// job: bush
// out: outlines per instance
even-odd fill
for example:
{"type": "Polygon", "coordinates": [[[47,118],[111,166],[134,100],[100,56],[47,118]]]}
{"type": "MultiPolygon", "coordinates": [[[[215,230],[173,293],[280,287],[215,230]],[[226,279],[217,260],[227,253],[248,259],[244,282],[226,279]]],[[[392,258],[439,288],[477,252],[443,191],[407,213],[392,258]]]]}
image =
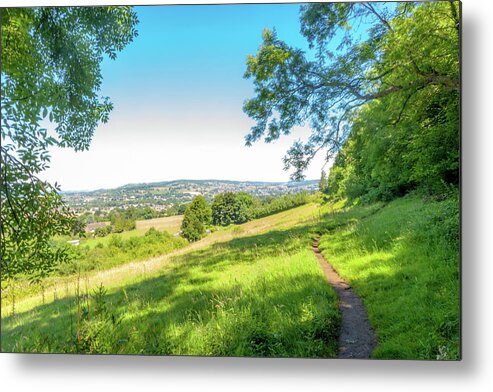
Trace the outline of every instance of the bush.
{"type": "Polygon", "coordinates": [[[136,228],[136,224],[135,220],[133,220],[121,217],[117,217],[112,223],[113,223],[113,231],[116,233],[120,233],[124,231],[128,231],[133,230],[136,228]]]}
{"type": "Polygon", "coordinates": [[[232,224],[239,224],[244,223],[250,220],[254,217],[253,208],[255,204],[255,200],[250,194],[243,192],[234,193],[232,192],[225,192],[227,193],[222,193],[215,196],[212,206],[212,221],[214,225],[226,226],[232,224]]]}
{"type": "Polygon", "coordinates": [[[186,211],[181,227],[182,231],[182,236],[188,240],[188,241],[193,242],[198,240],[202,238],[205,234],[206,230],[204,225],[192,211],[186,211]]]}
{"type": "Polygon", "coordinates": [[[183,237],[190,241],[196,241],[203,237],[206,233],[206,227],[210,225],[212,221],[212,211],[211,207],[205,198],[199,195],[194,198],[190,204],[186,208],[183,221],[181,227],[183,237]]]}
{"type": "Polygon", "coordinates": [[[100,227],[96,228],[94,233],[95,237],[104,237],[112,233],[113,229],[114,228],[110,225],[108,225],[104,227],[100,227]]]}

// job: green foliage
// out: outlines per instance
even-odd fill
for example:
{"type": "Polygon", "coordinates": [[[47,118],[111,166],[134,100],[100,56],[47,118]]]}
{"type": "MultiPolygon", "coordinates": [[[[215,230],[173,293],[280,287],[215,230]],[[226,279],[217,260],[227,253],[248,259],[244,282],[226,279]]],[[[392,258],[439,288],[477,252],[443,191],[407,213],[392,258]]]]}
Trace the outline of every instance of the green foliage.
{"type": "MultiPolygon", "coordinates": [[[[122,215],[126,218],[132,220],[148,220],[166,216],[177,215],[178,206],[174,205],[165,211],[158,211],[148,206],[144,207],[135,207],[133,206],[125,208],[114,208],[107,213],[98,209],[94,213],[87,211],[80,215],[77,219],[87,224],[98,222],[104,222],[112,219],[116,215],[122,215]]],[[[90,204],[92,205],[98,205],[97,201],[90,204]]],[[[117,195],[115,199],[121,196],[117,195]]],[[[90,208],[87,205],[86,208],[90,208]]]]}
{"type": "Polygon", "coordinates": [[[206,231],[204,224],[200,220],[195,214],[194,212],[186,210],[181,227],[182,236],[188,240],[192,242],[197,241],[205,235],[206,231]]]}
{"type": "Polygon", "coordinates": [[[86,224],[81,220],[78,218],[76,219],[74,219],[72,226],[71,234],[74,235],[85,236],[85,228],[86,224]]]}
{"type": "Polygon", "coordinates": [[[253,79],[256,96],[244,103],[244,111],[257,123],[246,137],[247,146],[263,137],[269,142],[291,132],[291,128],[310,122],[312,134],[306,143],[295,142],[284,159],[286,169],[293,168],[292,179],[300,179],[318,150],[325,151],[327,160],[342,153],[329,179],[329,190],[334,196],[356,198],[368,193],[371,199],[388,199],[403,194],[417,186],[428,188],[432,192],[442,191],[442,184],[458,184],[459,146],[459,1],[411,3],[318,3],[303,5],[301,12],[301,31],[316,54],[316,60],[310,61],[302,51],[288,46],[273,32],[265,32],[256,56],[248,56],[245,77],[253,79]],[[352,27],[362,23],[370,26],[366,35],[355,34],[352,27]],[[353,145],[348,147],[350,133],[353,145]]]}
{"type": "Polygon", "coordinates": [[[323,170],[322,169],[321,176],[319,183],[319,191],[326,194],[328,186],[328,181],[326,172],[323,170]]]}
{"type": "Polygon", "coordinates": [[[0,9],[1,27],[1,99],[1,195],[2,277],[8,279],[19,273],[29,273],[35,279],[47,274],[54,266],[66,257],[62,253],[54,253],[49,243],[52,236],[70,232],[74,219],[64,206],[60,197],[58,184],[52,186],[36,176],[48,167],[50,159],[48,149],[53,146],[73,148],[77,150],[87,149],[98,123],[107,121],[112,105],[108,98],[99,96],[102,80],[100,65],[105,55],[113,59],[137,34],[135,28],[137,17],[130,7],[42,7],[36,8],[4,8],[0,9]],[[42,120],[54,123],[55,131],[52,135],[39,125],[42,120]]]}
{"type": "Polygon", "coordinates": [[[252,217],[259,218],[267,216],[299,206],[306,204],[310,202],[310,195],[306,192],[302,192],[295,194],[269,198],[263,200],[256,205],[252,211],[252,217]]]}
{"type": "Polygon", "coordinates": [[[135,220],[130,219],[126,218],[119,216],[121,217],[115,217],[112,221],[113,228],[113,232],[118,233],[120,233],[124,231],[128,231],[133,230],[136,228],[136,224],[135,220]]]}
{"type": "Polygon", "coordinates": [[[205,235],[206,231],[206,227],[210,225],[212,221],[212,210],[210,205],[203,196],[200,195],[195,197],[185,210],[184,216],[181,227],[182,234],[188,241],[197,241],[205,235]]]}
{"type": "MultiPolygon", "coordinates": [[[[391,21],[392,31],[382,37],[382,45],[387,49],[376,72],[380,72],[394,64],[399,64],[403,58],[409,58],[413,67],[422,70],[433,70],[433,78],[440,78],[425,86],[420,85],[406,93],[388,94],[366,104],[353,116],[350,136],[339,153],[329,177],[329,194],[335,198],[363,199],[367,201],[392,199],[403,195],[414,189],[419,188],[431,194],[440,194],[459,184],[459,155],[460,149],[459,92],[455,85],[458,78],[458,33],[456,29],[454,13],[458,4],[442,2],[415,8],[391,21]],[[411,57],[419,40],[422,57],[411,57]],[[430,31],[431,24],[435,28],[430,31]]],[[[414,74],[406,68],[398,68],[384,78],[389,85],[418,82],[414,74]]]]}
{"type": "Polygon", "coordinates": [[[128,231],[132,230],[136,228],[135,216],[137,215],[136,212],[137,210],[131,207],[127,209],[115,209],[109,212],[108,217],[113,227],[113,232],[120,233],[124,231],[128,231]]]}
{"type": "Polygon", "coordinates": [[[210,225],[212,221],[212,210],[211,206],[203,196],[200,195],[195,197],[192,201],[187,207],[185,214],[188,212],[192,213],[196,216],[198,220],[206,226],[210,225]]]}
{"type": "Polygon", "coordinates": [[[160,215],[153,209],[149,207],[135,207],[131,206],[122,210],[123,209],[118,209],[110,211],[109,218],[115,213],[123,215],[126,219],[133,220],[146,220],[156,218],[160,215]]]}
{"type": "Polygon", "coordinates": [[[378,345],[373,354],[374,358],[397,359],[445,359],[452,360],[460,358],[460,322],[459,225],[459,203],[457,191],[452,191],[446,199],[439,201],[429,200],[425,202],[415,196],[398,199],[368,215],[356,214],[371,207],[357,207],[334,215],[339,222],[334,226],[327,225],[319,247],[324,255],[362,298],[377,336],[378,345]]]}
{"type": "Polygon", "coordinates": [[[67,256],[62,249],[52,247],[50,243],[52,236],[73,231],[76,224],[74,217],[62,202],[58,192],[58,188],[51,187],[48,183],[41,181],[27,173],[18,165],[18,161],[2,153],[0,194],[1,198],[0,247],[1,255],[0,262],[2,274],[2,280],[9,280],[20,274],[29,275],[32,281],[37,281],[51,272],[56,265],[67,261],[67,256]]]}
{"type": "Polygon", "coordinates": [[[112,225],[108,225],[104,227],[99,227],[95,229],[94,234],[95,237],[104,237],[112,233],[113,231],[113,227],[112,225]]]}
{"type": "Polygon", "coordinates": [[[362,198],[369,201],[378,200],[388,200],[405,194],[411,190],[419,188],[430,194],[446,193],[450,186],[458,187],[459,181],[459,158],[460,144],[458,95],[430,89],[426,95],[424,90],[416,94],[418,101],[412,101],[414,112],[408,115],[397,125],[385,125],[381,120],[392,105],[392,101],[387,98],[370,104],[355,117],[351,135],[336,159],[329,177],[329,192],[332,197],[353,199],[362,198]]]}
{"type": "Polygon", "coordinates": [[[58,266],[56,272],[62,275],[70,275],[79,271],[86,272],[97,269],[105,269],[131,261],[137,261],[164,254],[184,246],[186,243],[185,239],[173,236],[166,232],[161,232],[151,228],[142,236],[135,236],[125,239],[116,234],[110,236],[107,245],[101,243],[92,249],[87,246],[82,246],[76,247],[64,244],[66,251],[70,256],[70,261],[58,266]]]}
{"type": "Polygon", "coordinates": [[[250,194],[243,192],[233,193],[235,192],[225,192],[227,193],[222,193],[215,196],[212,205],[212,222],[214,225],[225,226],[232,224],[240,224],[249,221],[253,216],[253,208],[255,203],[254,199],[250,194]]]}
{"type": "Polygon", "coordinates": [[[114,336],[117,329],[122,321],[122,317],[118,317],[110,309],[111,304],[107,303],[107,290],[101,285],[88,295],[77,294],[73,302],[70,306],[77,310],[76,317],[76,325],[69,344],[75,352],[98,353],[102,353],[108,350],[112,346],[108,344],[113,340],[107,338],[114,336]]]}
{"type": "Polygon", "coordinates": [[[183,203],[179,204],[174,204],[166,210],[166,216],[184,215],[185,212],[188,205],[188,203],[183,203]]]}

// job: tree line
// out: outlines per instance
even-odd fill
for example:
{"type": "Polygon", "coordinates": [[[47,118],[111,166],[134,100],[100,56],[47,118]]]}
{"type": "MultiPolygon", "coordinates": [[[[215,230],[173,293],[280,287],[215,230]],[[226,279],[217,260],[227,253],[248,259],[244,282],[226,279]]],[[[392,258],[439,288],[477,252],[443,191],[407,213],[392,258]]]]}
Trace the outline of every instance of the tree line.
{"type": "MultiPolygon", "coordinates": [[[[389,69],[396,61],[396,50],[402,57],[404,49],[419,46],[424,56],[412,59],[418,69],[448,78],[448,83],[431,83],[425,86],[418,85],[402,97],[387,95],[367,103],[352,115],[350,134],[336,157],[328,178],[326,193],[336,198],[372,200],[389,200],[417,189],[430,195],[445,196],[459,186],[460,123],[459,58],[457,28],[452,14],[457,6],[442,2],[429,6],[416,8],[409,17],[400,17],[390,21],[393,33],[385,39],[385,43],[395,49],[381,59],[380,69],[389,69]],[[426,25],[434,27],[425,40],[426,25]]],[[[412,80],[412,75],[400,74],[394,76],[395,83],[400,83],[407,78],[412,80]]]]}
{"type": "Polygon", "coordinates": [[[287,195],[262,199],[256,198],[245,192],[227,192],[216,195],[211,204],[201,195],[195,197],[186,209],[181,228],[182,236],[191,241],[196,241],[202,238],[209,230],[213,229],[217,226],[227,226],[233,224],[241,224],[257,218],[263,217],[308,203],[310,200],[310,195],[305,191],[297,194],[287,195]]]}

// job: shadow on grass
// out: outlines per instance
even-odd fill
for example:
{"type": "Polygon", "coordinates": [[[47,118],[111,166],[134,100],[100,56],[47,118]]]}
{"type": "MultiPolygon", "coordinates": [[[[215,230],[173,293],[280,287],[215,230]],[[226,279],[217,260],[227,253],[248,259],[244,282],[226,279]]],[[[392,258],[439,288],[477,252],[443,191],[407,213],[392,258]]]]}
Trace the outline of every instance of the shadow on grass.
{"type": "Polygon", "coordinates": [[[174,257],[162,274],[98,296],[97,291],[77,297],[73,295],[2,320],[2,345],[4,351],[37,352],[82,352],[203,355],[228,356],[331,357],[336,355],[339,320],[336,297],[320,273],[282,274],[281,279],[257,277],[249,285],[231,282],[221,285],[214,275],[234,266],[247,266],[272,257],[306,257],[307,250],[319,227],[317,221],[287,229],[240,238],[174,257]]]}
{"type": "Polygon", "coordinates": [[[320,244],[322,252],[343,278],[347,280],[364,302],[379,342],[378,346],[373,355],[378,358],[395,359],[457,359],[460,355],[460,330],[458,252],[434,232],[436,225],[428,225],[430,207],[424,208],[420,199],[403,199],[392,203],[377,215],[323,236],[320,244]]]}

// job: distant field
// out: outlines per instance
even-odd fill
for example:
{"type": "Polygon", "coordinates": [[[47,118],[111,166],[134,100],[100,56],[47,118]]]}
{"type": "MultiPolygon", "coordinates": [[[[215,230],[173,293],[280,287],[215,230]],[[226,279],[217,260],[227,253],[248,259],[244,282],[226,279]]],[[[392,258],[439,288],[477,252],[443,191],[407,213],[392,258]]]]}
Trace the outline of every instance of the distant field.
{"type": "MultiPolygon", "coordinates": [[[[180,231],[181,223],[183,219],[183,216],[173,216],[171,217],[167,217],[145,220],[136,221],[136,229],[116,234],[112,234],[120,237],[123,239],[127,239],[131,237],[144,235],[149,229],[153,227],[158,230],[162,231],[166,231],[173,235],[174,235],[180,231]]],[[[81,245],[86,245],[92,248],[99,244],[107,245],[110,240],[111,235],[107,235],[109,236],[83,239],[81,241],[81,245]]]]}
{"type": "Polygon", "coordinates": [[[137,236],[143,236],[146,230],[140,229],[142,230],[135,230],[125,231],[121,233],[116,233],[102,237],[98,237],[92,238],[82,239],[80,243],[82,245],[86,245],[92,248],[99,244],[108,245],[109,242],[112,236],[117,236],[123,239],[126,239],[137,236]]]}
{"type": "Polygon", "coordinates": [[[171,234],[175,234],[179,232],[183,218],[183,215],[173,216],[146,220],[136,221],[136,230],[147,230],[153,227],[158,230],[165,230],[171,234]]]}

